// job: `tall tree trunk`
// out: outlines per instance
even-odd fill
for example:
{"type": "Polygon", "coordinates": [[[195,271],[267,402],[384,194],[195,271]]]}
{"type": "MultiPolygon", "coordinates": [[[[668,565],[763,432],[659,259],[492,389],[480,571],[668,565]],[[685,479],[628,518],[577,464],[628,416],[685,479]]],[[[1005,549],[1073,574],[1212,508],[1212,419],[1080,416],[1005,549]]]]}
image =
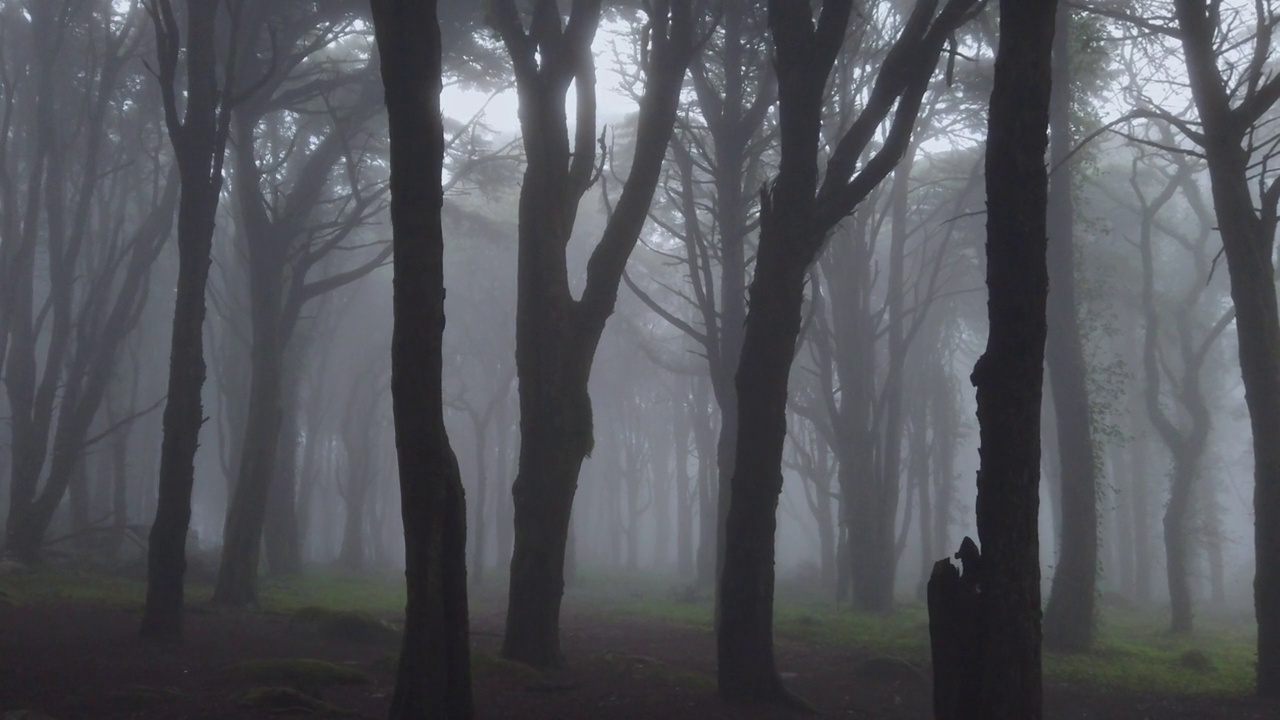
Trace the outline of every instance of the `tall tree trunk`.
{"type": "Polygon", "coordinates": [[[694,577],[693,522],[695,497],[690,488],[689,460],[691,435],[690,408],[684,398],[672,403],[672,424],[674,487],[676,507],[676,565],[678,577],[685,581],[694,577]]]}
{"type": "Polygon", "coordinates": [[[1175,634],[1190,634],[1193,628],[1192,602],[1190,584],[1190,538],[1188,537],[1191,493],[1198,470],[1198,459],[1176,458],[1169,499],[1163,520],[1163,534],[1166,551],[1166,568],[1171,610],[1170,631],[1175,634]]]}
{"type": "MultiPolygon", "coordinates": [[[[1218,14],[1216,6],[1204,0],[1175,0],[1174,9],[1187,67],[1190,87],[1202,126],[1198,137],[1209,172],[1212,194],[1229,275],[1236,322],[1241,370],[1252,433],[1254,464],[1255,565],[1254,597],[1258,628],[1257,692],[1264,697],[1280,697],[1280,324],[1272,260],[1280,186],[1273,181],[1261,195],[1262,213],[1255,206],[1251,184],[1252,159],[1245,147],[1246,136],[1251,136],[1256,122],[1275,101],[1271,79],[1249,77],[1243,84],[1249,95],[1235,108],[1217,62],[1218,14]],[[1257,92],[1264,86],[1271,96],[1265,99],[1257,92]]],[[[1257,32],[1257,43],[1269,43],[1270,33],[1257,32]]]]}
{"type": "MultiPolygon", "coordinates": [[[[248,412],[239,470],[230,500],[223,533],[223,552],[212,599],[216,603],[234,606],[249,604],[256,600],[260,550],[271,481],[275,473],[283,414],[283,334],[280,325],[280,306],[283,287],[283,257],[271,257],[278,249],[275,243],[258,243],[249,241],[250,296],[252,309],[251,377],[248,412]]],[[[237,156],[248,152],[253,163],[253,127],[239,121],[237,136],[237,156]]],[[[243,168],[245,164],[242,160],[236,167],[243,168]]]]}
{"type": "Polygon", "coordinates": [[[976,717],[1038,720],[1042,713],[1040,570],[1038,526],[1040,458],[1040,413],[1046,328],[1046,298],[1048,293],[1046,208],[1048,183],[1044,161],[1048,129],[1055,0],[1000,0],[999,40],[990,108],[986,154],[987,230],[988,343],[973,372],[980,432],[980,464],[978,473],[977,522],[982,551],[980,621],[983,632],[980,661],[979,706],[976,717]]]}
{"type": "Polygon", "coordinates": [[[1053,49],[1050,164],[1054,169],[1048,200],[1049,250],[1048,334],[1045,351],[1056,422],[1061,494],[1060,498],[1061,548],[1043,621],[1045,647],[1052,650],[1079,652],[1088,649],[1093,643],[1098,564],[1097,461],[1092,434],[1087,374],[1075,295],[1073,165],[1068,158],[1074,147],[1072,122],[1071,29],[1070,11],[1065,2],[1058,7],[1053,49]]]}
{"type": "Polygon", "coordinates": [[[297,469],[299,448],[299,426],[298,379],[295,373],[286,372],[286,383],[281,432],[275,476],[269,492],[263,537],[269,572],[273,575],[290,575],[302,571],[302,529],[299,522],[299,506],[297,469]]]}
{"type": "MultiPolygon", "coordinates": [[[[203,417],[201,393],[206,373],[203,348],[203,326],[206,312],[205,297],[218,204],[223,180],[222,168],[228,131],[229,98],[234,88],[234,56],[226,64],[222,88],[218,83],[219,70],[216,55],[216,20],[221,3],[214,0],[191,0],[187,3],[185,119],[179,121],[176,80],[180,40],[177,21],[168,0],[157,0],[151,10],[156,30],[159,58],[158,71],[164,96],[165,116],[181,177],[178,217],[179,262],[172,333],[167,401],[164,411],[158,498],[155,519],[149,536],[147,597],[141,632],[147,638],[176,638],[182,635],[183,583],[186,566],[186,541],[190,518],[195,456],[203,417]]],[[[232,4],[231,26],[236,26],[239,4],[232,4]]]]}
{"type": "Polygon", "coordinates": [[[354,572],[364,571],[366,564],[366,498],[369,487],[365,479],[355,479],[355,475],[367,472],[369,468],[367,463],[351,463],[348,468],[350,478],[347,485],[345,504],[346,512],[342,542],[339,554],[339,564],[348,570],[354,572]]]}
{"type": "Polygon", "coordinates": [[[440,104],[441,80],[441,40],[435,0],[370,0],[386,100],[391,152],[391,203],[394,275],[393,284],[392,395],[405,541],[407,593],[404,633],[389,716],[394,720],[467,720],[475,715],[471,682],[466,573],[466,506],[459,468],[447,436],[443,405],[444,260],[441,221],[444,138],[440,104]]]}
{"type": "Polygon", "coordinates": [[[504,657],[544,667],[564,664],[559,639],[559,610],[564,587],[565,552],[573,499],[581,465],[594,443],[588,380],[599,339],[613,308],[626,261],[646,220],[676,116],[684,74],[694,50],[692,0],[669,0],[651,5],[645,86],[640,105],[633,165],[604,230],[588,261],[586,284],[578,300],[569,287],[566,252],[581,197],[595,180],[595,68],[590,46],[600,19],[601,0],[576,1],[566,23],[553,4],[540,3],[527,30],[514,0],[494,1],[489,17],[512,58],[520,104],[520,117],[528,162],[519,202],[516,355],[520,410],[521,445],[517,475],[512,488],[515,533],[503,651],[504,657]],[[565,100],[571,82],[577,93],[577,115],[571,151],[565,100]]]}
{"type": "Polygon", "coordinates": [[[476,481],[476,498],[474,503],[473,520],[474,527],[471,533],[472,545],[471,577],[473,586],[477,587],[483,584],[486,560],[487,534],[486,516],[488,511],[488,478],[487,459],[489,450],[487,442],[490,415],[481,416],[472,414],[475,445],[476,481]]]}
{"type": "Polygon", "coordinates": [[[698,532],[695,585],[699,589],[718,587],[717,563],[720,525],[718,521],[717,480],[720,476],[716,468],[716,444],[714,438],[713,420],[710,410],[707,383],[696,381],[693,396],[693,409],[691,415],[692,432],[698,463],[696,480],[697,490],[698,532]]]}

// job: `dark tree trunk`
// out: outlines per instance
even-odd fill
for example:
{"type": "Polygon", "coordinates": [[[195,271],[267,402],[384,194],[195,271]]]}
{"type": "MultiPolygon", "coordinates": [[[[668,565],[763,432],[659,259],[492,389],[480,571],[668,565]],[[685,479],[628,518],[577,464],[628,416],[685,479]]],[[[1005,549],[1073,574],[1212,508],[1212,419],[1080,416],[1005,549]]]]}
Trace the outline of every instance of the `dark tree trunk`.
{"type": "Polygon", "coordinates": [[[1055,0],[1000,0],[999,38],[986,147],[988,343],[973,372],[980,430],[980,461],[976,510],[982,557],[980,686],[977,717],[1037,720],[1042,713],[1040,570],[1038,526],[1040,457],[1040,419],[1046,325],[1047,269],[1047,177],[1044,162],[1048,127],[1055,0]]]}
{"type": "MultiPolygon", "coordinates": [[[[283,333],[280,310],[284,285],[284,248],[274,242],[258,242],[257,232],[248,232],[252,339],[250,353],[251,376],[247,417],[239,467],[225,520],[221,561],[212,599],[216,603],[234,606],[250,604],[256,600],[260,550],[271,481],[275,473],[283,411],[283,333]]],[[[241,119],[237,123],[236,165],[241,204],[256,203],[257,186],[250,187],[247,163],[255,163],[253,125],[241,119]]]]}
{"type": "Polygon", "coordinates": [[[512,58],[520,104],[520,117],[528,162],[519,202],[516,363],[519,386],[521,444],[517,475],[512,489],[515,531],[503,656],[542,667],[564,664],[559,641],[559,609],[564,586],[565,552],[573,499],[582,462],[593,446],[592,409],[587,387],[594,355],[605,323],[613,310],[626,261],[645,222],[675,119],[683,77],[694,50],[691,0],[655,3],[650,14],[648,64],[632,168],[600,240],[588,261],[586,285],[579,300],[572,297],[565,255],[580,199],[595,180],[595,71],[590,45],[600,19],[601,0],[576,1],[566,24],[553,3],[539,3],[528,31],[514,0],[494,2],[489,17],[512,58]],[[577,93],[577,118],[571,153],[565,99],[572,81],[577,93]]]}
{"type": "Polygon", "coordinates": [[[1054,168],[1048,199],[1049,265],[1048,328],[1045,351],[1056,421],[1059,467],[1061,547],[1044,616],[1044,642],[1046,649],[1076,652],[1087,650],[1093,643],[1098,565],[1097,460],[1092,434],[1087,374],[1075,295],[1073,166],[1068,157],[1074,147],[1072,120],[1073,87],[1070,66],[1070,12],[1066,4],[1058,6],[1053,50],[1050,166],[1054,168]]]}
{"type": "MultiPolygon", "coordinates": [[[[178,217],[179,262],[172,333],[167,401],[164,412],[157,510],[149,538],[147,595],[141,632],[146,638],[180,638],[182,633],[183,587],[195,457],[203,416],[201,393],[206,372],[203,349],[203,327],[206,311],[205,296],[218,203],[223,179],[222,168],[228,131],[229,107],[226,100],[235,86],[231,71],[224,73],[223,87],[218,86],[219,70],[216,55],[216,20],[221,3],[214,0],[191,0],[187,3],[185,119],[179,121],[176,76],[180,41],[177,21],[168,0],[160,0],[151,7],[159,49],[159,74],[165,107],[165,117],[181,177],[178,217]]],[[[225,67],[235,67],[233,58],[225,67]]]]}
{"type": "Polygon", "coordinates": [[[819,188],[818,150],[826,83],[848,29],[853,4],[847,0],[825,1],[816,27],[811,6],[782,0],[770,0],[768,8],[778,82],[781,156],[777,178],[761,194],[760,239],[740,362],[735,380],[738,397],[738,432],[724,547],[724,566],[720,581],[720,619],[717,646],[719,692],[728,701],[795,701],[783,686],[773,660],[772,629],[776,511],[782,484],[781,462],[785,440],[788,377],[800,326],[806,276],[833,226],[844,219],[889,174],[907,149],[923,95],[934,70],[944,41],[966,17],[972,5],[968,0],[951,0],[938,14],[936,2],[920,2],[887,55],[865,108],[839,141],[829,159],[824,184],[819,188]],[[876,152],[859,167],[874,132],[892,112],[891,130],[876,152]]]}
{"type": "MultiPolygon", "coordinates": [[[[1221,34],[1215,5],[1204,0],[1175,0],[1174,8],[1187,67],[1190,89],[1199,114],[1202,135],[1198,137],[1209,172],[1212,194],[1231,284],[1242,376],[1251,425],[1254,461],[1255,564],[1254,598],[1258,627],[1257,692],[1264,697],[1280,697],[1280,324],[1272,260],[1280,186],[1272,179],[1261,194],[1261,214],[1255,205],[1251,183],[1253,159],[1245,148],[1257,122],[1275,103],[1273,79],[1249,77],[1233,87],[1245,88],[1246,97],[1234,108],[1219,66],[1216,42],[1221,34]]],[[[1265,48],[1271,33],[1257,32],[1255,41],[1265,48]]],[[[1260,66],[1249,72],[1264,72],[1260,66]]]]}
{"type": "Polygon", "coordinates": [[[371,5],[387,107],[391,154],[391,203],[394,274],[393,284],[392,395],[406,553],[407,600],[404,632],[390,717],[397,720],[465,720],[474,716],[471,682],[466,573],[466,511],[462,480],[445,428],[442,391],[444,314],[443,241],[441,222],[444,139],[440,103],[441,79],[441,41],[435,1],[372,0],[371,5]]]}

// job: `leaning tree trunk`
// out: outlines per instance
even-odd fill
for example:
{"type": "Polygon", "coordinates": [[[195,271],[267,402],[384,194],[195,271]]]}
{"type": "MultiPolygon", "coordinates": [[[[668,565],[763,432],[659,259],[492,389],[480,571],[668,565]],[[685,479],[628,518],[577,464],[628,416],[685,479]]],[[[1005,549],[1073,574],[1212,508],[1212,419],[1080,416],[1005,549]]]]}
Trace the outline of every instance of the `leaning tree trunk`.
{"type": "MultiPolygon", "coordinates": [[[[215,0],[190,0],[187,4],[185,119],[178,121],[176,75],[179,50],[178,24],[168,0],[160,0],[152,6],[159,55],[158,72],[164,97],[166,122],[181,177],[178,219],[179,268],[176,288],[167,400],[164,413],[157,509],[149,539],[147,596],[141,631],[145,637],[176,638],[182,635],[183,583],[186,566],[186,539],[190,518],[195,456],[203,417],[201,393],[206,373],[203,349],[203,327],[206,311],[205,296],[216,216],[223,181],[222,168],[227,137],[229,89],[235,87],[231,71],[224,73],[223,87],[219,89],[216,56],[216,19],[220,3],[215,0]]],[[[226,68],[235,67],[233,57],[226,68]]]]}
{"type": "Polygon", "coordinates": [[[390,718],[464,720],[473,717],[466,576],[466,508],[461,476],[445,427],[442,390],[444,313],[443,240],[440,216],[443,200],[441,182],[444,142],[440,103],[441,79],[441,43],[435,0],[372,0],[371,5],[387,106],[391,153],[391,203],[394,275],[393,282],[392,396],[406,553],[407,600],[404,632],[390,718]]]}
{"type": "Polygon", "coordinates": [[[1048,199],[1049,230],[1048,267],[1050,278],[1046,356],[1056,421],[1059,462],[1061,548],[1044,617],[1044,643],[1047,649],[1078,652],[1088,649],[1093,643],[1098,553],[1097,475],[1082,332],[1078,321],[1075,290],[1073,166],[1068,157],[1073,149],[1072,112],[1073,91],[1070,68],[1070,13],[1065,3],[1058,10],[1054,40],[1051,103],[1052,142],[1050,163],[1054,168],[1048,199]]]}

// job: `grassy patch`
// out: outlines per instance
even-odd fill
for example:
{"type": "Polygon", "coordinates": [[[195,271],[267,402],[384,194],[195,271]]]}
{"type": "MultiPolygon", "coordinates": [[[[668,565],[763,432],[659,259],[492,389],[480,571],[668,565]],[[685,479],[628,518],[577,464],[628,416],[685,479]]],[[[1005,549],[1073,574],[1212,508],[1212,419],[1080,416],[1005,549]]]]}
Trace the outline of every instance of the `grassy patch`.
{"type": "Polygon", "coordinates": [[[116,605],[140,605],[145,598],[145,582],[66,569],[44,568],[31,571],[0,576],[0,596],[6,599],[9,604],[18,605],[57,600],[83,602],[100,602],[116,605]]]}
{"type": "Polygon", "coordinates": [[[402,613],[405,605],[405,588],[403,574],[392,574],[373,576],[340,573],[318,573],[279,578],[261,578],[259,586],[259,605],[266,610],[291,613],[310,607],[332,610],[356,610],[377,615],[402,613]]]}
{"type": "MultiPolygon", "coordinates": [[[[1156,612],[1108,607],[1100,624],[1095,650],[1081,654],[1044,653],[1045,682],[1075,684],[1112,691],[1177,695],[1216,695],[1239,696],[1255,692],[1256,636],[1252,623],[1205,614],[1197,617],[1198,631],[1190,636],[1171,636],[1167,631],[1167,618],[1156,612]]],[[[834,608],[829,601],[783,597],[775,604],[775,630],[778,641],[862,650],[870,655],[902,659],[924,668],[929,661],[928,610],[920,603],[903,603],[893,615],[887,617],[834,608]]],[[[616,616],[648,619],[711,630],[713,611],[710,601],[686,602],[655,579],[617,577],[605,574],[583,578],[569,592],[573,607],[605,617],[616,616]]]]}
{"type": "Polygon", "coordinates": [[[1112,609],[1103,617],[1094,651],[1077,655],[1049,653],[1045,655],[1046,677],[1051,680],[1125,691],[1181,695],[1245,695],[1255,690],[1256,636],[1252,627],[1208,618],[1199,619],[1199,629],[1190,636],[1169,635],[1165,621],[1158,614],[1112,609]]]}

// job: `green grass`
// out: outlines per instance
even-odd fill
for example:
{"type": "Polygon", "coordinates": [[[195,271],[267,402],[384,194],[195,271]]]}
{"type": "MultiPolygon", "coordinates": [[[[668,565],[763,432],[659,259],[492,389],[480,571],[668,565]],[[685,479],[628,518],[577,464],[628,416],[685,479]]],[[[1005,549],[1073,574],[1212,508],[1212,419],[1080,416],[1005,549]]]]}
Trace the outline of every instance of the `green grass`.
{"type": "Polygon", "coordinates": [[[331,610],[357,610],[378,615],[403,613],[405,601],[404,574],[361,575],[332,573],[307,574],[282,578],[261,578],[259,585],[259,606],[264,610],[288,613],[315,607],[331,610]]]}
{"type": "MultiPolygon", "coordinates": [[[[1107,607],[1099,624],[1095,650],[1080,654],[1044,653],[1045,682],[1074,684],[1123,692],[1207,696],[1252,694],[1255,686],[1256,636],[1252,623],[1205,613],[1197,616],[1197,631],[1189,636],[1173,636],[1167,632],[1167,613],[1107,607]],[[1188,668],[1182,658],[1193,650],[1209,660],[1210,668],[1188,668]]],[[[884,617],[835,608],[830,601],[781,592],[775,606],[775,634],[779,641],[829,647],[857,648],[869,654],[899,658],[923,665],[929,661],[928,617],[923,604],[903,602],[892,616],[884,617]]],[[[566,607],[601,615],[651,619],[711,630],[713,609],[709,600],[682,602],[668,580],[601,573],[582,576],[567,592],[566,607]]]]}
{"type": "MultiPolygon", "coordinates": [[[[1167,633],[1167,613],[1105,606],[1094,651],[1075,655],[1045,653],[1046,683],[1065,683],[1125,692],[1190,695],[1245,695],[1253,692],[1256,656],[1255,631],[1250,619],[1216,617],[1206,612],[1197,616],[1197,632],[1184,638],[1167,633]],[[1188,667],[1183,657],[1194,650],[1208,660],[1208,667],[1188,667]]],[[[905,603],[889,618],[836,609],[829,600],[782,590],[775,608],[775,631],[779,642],[834,648],[856,649],[870,655],[896,657],[921,665],[929,660],[926,610],[920,603],[905,603]]],[[[683,585],[666,577],[583,571],[566,589],[565,611],[600,617],[659,621],[711,631],[713,606],[706,596],[690,596],[683,585]]],[[[400,573],[361,577],[331,572],[280,579],[262,579],[259,610],[289,614],[325,611],[357,611],[375,617],[396,616],[404,610],[404,580],[400,573]]],[[[143,582],[65,570],[46,570],[0,577],[0,605],[54,600],[95,601],[134,606],[142,603],[146,587],[143,582]]],[[[473,611],[501,611],[505,606],[505,577],[490,576],[484,589],[474,594],[473,611]]],[[[209,589],[189,588],[189,600],[195,605],[208,598],[209,589]]]]}
{"type": "Polygon", "coordinates": [[[102,602],[115,605],[140,605],[145,597],[145,583],[141,581],[71,570],[51,569],[0,576],[0,596],[5,597],[10,604],[21,605],[45,601],[58,600],[82,602],[102,602]]]}
{"type": "Polygon", "coordinates": [[[1256,636],[1253,627],[1209,617],[1198,618],[1198,630],[1190,636],[1174,636],[1167,632],[1167,619],[1160,614],[1108,608],[1101,623],[1095,648],[1091,652],[1075,655],[1046,653],[1045,670],[1047,680],[1082,684],[1109,689],[1160,694],[1205,695],[1243,695],[1253,693],[1255,688],[1256,636]],[[1210,668],[1194,669],[1183,664],[1184,655],[1194,651],[1208,659],[1210,668]]]}

